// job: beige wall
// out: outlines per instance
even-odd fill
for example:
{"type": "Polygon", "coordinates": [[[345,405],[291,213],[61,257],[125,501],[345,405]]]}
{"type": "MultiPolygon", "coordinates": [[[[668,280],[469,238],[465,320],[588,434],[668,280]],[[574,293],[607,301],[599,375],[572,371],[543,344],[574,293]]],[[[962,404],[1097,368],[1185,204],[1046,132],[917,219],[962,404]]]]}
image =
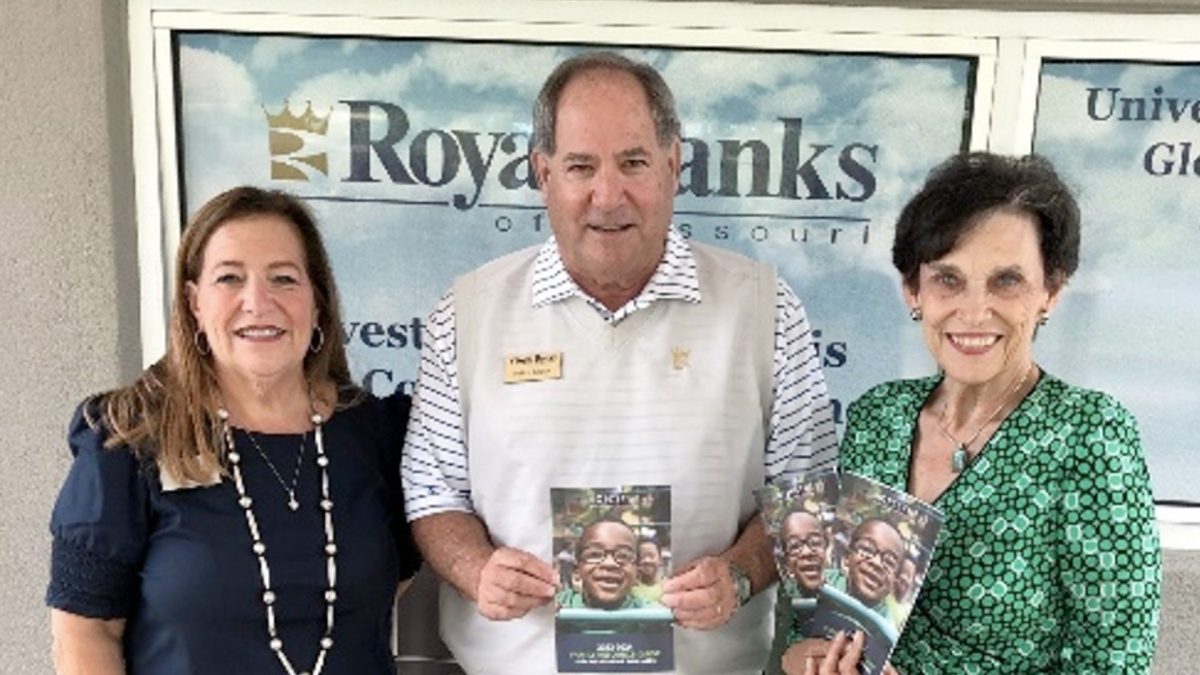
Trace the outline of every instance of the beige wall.
{"type": "Polygon", "coordinates": [[[49,671],[47,617],[42,600],[48,573],[47,513],[69,462],[62,437],[73,405],[90,391],[112,386],[136,373],[140,363],[136,258],[124,2],[5,0],[0,6],[0,119],[9,120],[0,143],[0,292],[4,298],[0,321],[0,399],[5,402],[0,419],[0,490],[4,509],[0,521],[0,673],[44,673],[49,671]]]}
{"type": "MultiPolygon", "coordinates": [[[[4,298],[0,320],[0,398],[5,403],[0,418],[0,441],[4,456],[0,476],[4,512],[0,524],[0,673],[40,673],[49,671],[47,622],[42,600],[46,581],[49,537],[45,525],[55,492],[68,464],[62,433],[73,405],[86,394],[130,379],[139,369],[138,301],[125,8],[124,1],[4,0],[0,5],[0,119],[10,120],[0,149],[0,290],[4,298]]],[[[1200,623],[1200,553],[1167,555],[1165,606],[1158,673],[1193,673],[1199,653],[1192,633],[1200,623]]],[[[1141,10],[1149,4],[1144,1],[1126,5],[1141,10]]]]}

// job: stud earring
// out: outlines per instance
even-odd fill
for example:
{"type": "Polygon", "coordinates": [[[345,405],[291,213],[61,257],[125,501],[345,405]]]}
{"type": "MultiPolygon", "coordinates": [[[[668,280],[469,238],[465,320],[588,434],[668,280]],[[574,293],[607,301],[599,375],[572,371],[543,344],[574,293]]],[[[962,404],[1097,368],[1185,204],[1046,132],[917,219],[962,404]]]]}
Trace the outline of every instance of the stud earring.
{"type": "Polygon", "coordinates": [[[1037,322],[1039,326],[1044,326],[1048,324],[1050,320],[1050,315],[1048,311],[1043,310],[1040,314],[1037,322]]]}
{"type": "Polygon", "coordinates": [[[923,315],[919,307],[912,307],[910,311],[910,317],[912,321],[917,322],[921,321],[923,319],[923,315]]]}

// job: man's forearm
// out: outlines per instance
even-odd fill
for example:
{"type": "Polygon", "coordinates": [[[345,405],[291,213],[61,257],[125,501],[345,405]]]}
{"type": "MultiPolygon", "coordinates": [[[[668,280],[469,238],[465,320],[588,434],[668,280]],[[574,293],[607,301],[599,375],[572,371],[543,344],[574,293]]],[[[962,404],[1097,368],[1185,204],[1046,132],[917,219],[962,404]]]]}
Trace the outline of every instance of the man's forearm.
{"type": "Polygon", "coordinates": [[[455,511],[448,511],[420,518],[410,524],[414,538],[425,560],[436,573],[471,601],[478,601],[477,594],[481,571],[495,549],[490,540],[482,522],[473,514],[455,511]]]}
{"type": "Polygon", "coordinates": [[[756,594],[776,581],[778,577],[770,542],[764,527],[759,513],[755,512],[745,524],[737,539],[731,547],[722,553],[720,557],[736,565],[747,574],[751,582],[751,591],[756,594]]]}

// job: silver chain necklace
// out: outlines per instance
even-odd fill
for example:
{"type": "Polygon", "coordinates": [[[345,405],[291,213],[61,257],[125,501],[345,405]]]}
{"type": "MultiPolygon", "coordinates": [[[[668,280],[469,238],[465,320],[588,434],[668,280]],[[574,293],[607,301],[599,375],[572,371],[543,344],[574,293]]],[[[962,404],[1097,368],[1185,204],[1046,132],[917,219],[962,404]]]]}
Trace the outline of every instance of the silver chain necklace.
{"type": "Polygon", "coordinates": [[[953,444],[954,448],[951,457],[951,471],[956,474],[963,472],[968,464],[970,459],[969,448],[981,434],[984,428],[994,420],[1009,402],[1012,396],[1024,386],[1034,368],[1032,367],[1027,370],[1019,381],[1003,396],[999,405],[970,436],[967,440],[961,442],[950,433],[946,425],[946,415],[948,404],[943,405],[937,425],[942,434],[953,444]]]}
{"type": "Polygon", "coordinates": [[[322,498],[319,504],[324,519],[327,587],[323,594],[325,602],[325,628],[313,669],[298,674],[284,650],[284,643],[278,633],[275,609],[276,594],[271,585],[270,568],[265,554],[267,548],[263,540],[252,507],[253,501],[247,494],[240,467],[241,457],[236,449],[227,411],[219,407],[217,414],[221,421],[223,435],[238,497],[238,503],[243,510],[252,543],[252,551],[258,563],[262,589],[261,601],[264,606],[269,637],[268,647],[275,653],[287,675],[321,675],[326,657],[333,645],[336,592],[336,551],[332,514],[333,503],[329,494],[328,460],[323,447],[322,416],[314,412],[311,418],[314,428],[315,445],[320,477],[322,498]]]}
{"type": "Polygon", "coordinates": [[[283,488],[288,497],[287,505],[291,511],[296,512],[301,507],[295,493],[305,454],[305,449],[306,432],[302,434],[295,467],[290,486],[284,480],[274,464],[258,442],[253,433],[247,430],[246,434],[253,445],[283,488]]]}

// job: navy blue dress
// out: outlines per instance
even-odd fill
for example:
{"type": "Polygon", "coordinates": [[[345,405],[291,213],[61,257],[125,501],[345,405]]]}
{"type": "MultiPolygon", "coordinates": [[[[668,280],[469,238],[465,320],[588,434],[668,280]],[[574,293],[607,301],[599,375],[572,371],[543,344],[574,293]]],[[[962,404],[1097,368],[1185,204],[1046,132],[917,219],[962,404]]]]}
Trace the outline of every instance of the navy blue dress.
{"type": "MultiPolygon", "coordinates": [[[[69,442],[75,459],[52,514],[53,553],[47,604],[82,617],[126,620],[124,651],[128,673],[158,675],[251,673],[269,675],[285,672],[269,646],[259,570],[235,487],[229,478],[214,486],[163,492],[154,463],[140,460],[125,448],[103,449],[104,434],[85,423],[80,407],[70,425],[69,442]]],[[[386,399],[370,399],[333,415],[323,429],[337,546],[337,595],[333,647],[326,659],[324,675],[370,675],[396,672],[390,650],[391,610],[397,584],[414,574],[420,562],[405,520],[398,468],[410,399],[396,394],[386,399]]],[[[287,493],[243,431],[234,430],[244,479],[262,535],[276,596],[276,615],[286,652],[297,672],[311,670],[324,629],[325,539],[319,506],[320,478],[312,433],[307,434],[296,495],[302,507],[294,512],[287,508],[287,493]]],[[[254,434],[285,481],[291,482],[302,438],[299,434],[254,434]]]]}

